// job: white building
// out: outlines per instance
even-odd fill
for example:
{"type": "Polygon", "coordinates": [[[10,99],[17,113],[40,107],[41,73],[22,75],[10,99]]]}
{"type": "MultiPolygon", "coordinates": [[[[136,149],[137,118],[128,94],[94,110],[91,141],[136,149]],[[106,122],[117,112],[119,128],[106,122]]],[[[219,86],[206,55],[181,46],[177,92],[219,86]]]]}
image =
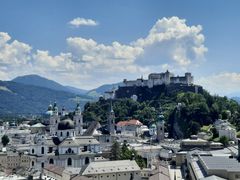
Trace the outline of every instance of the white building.
{"type": "Polygon", "coordinates": [[[237,141],[236,134],[236,129],[234,129],[228,121],[229,120],[224,120],[218,119],[220,120],[215,121],[214,126],[217,130],[219,134],[219,137],[225,136],[230,140],[232,140],[236,142],[237,141]]]}

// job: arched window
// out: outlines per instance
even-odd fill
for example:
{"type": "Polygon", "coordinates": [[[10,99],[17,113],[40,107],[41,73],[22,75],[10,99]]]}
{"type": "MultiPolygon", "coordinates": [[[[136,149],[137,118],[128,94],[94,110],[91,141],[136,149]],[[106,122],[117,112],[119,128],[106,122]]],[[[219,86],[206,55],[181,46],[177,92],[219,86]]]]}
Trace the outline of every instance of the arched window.
{"type": "Polygon", "coordinates": [[[69,137],[69,132],[67,130],[67,137],[69,137]]]}
{"type": "Polygon", "coordinates": [[[68,166],[72,166],[72,159],[70,158],[68,158],[67,163],[68,166]]]}
{"type": "Polygon", "coordinates": [[[85,160],[85,165],[89,164],[89,157],[86,157],[85,160]]]}
{"type": "Polygon", "coordinates": [[[41,150],[41,154],[44,154],[44,147],[42,147],[41,150]]]}
{"type": "Polygon", "coordinates": [[[34,149],[32,149],[32,154],[34,154],[34,149]]]}
{"type": "Polygon", "coordinates": [[[34,167],[34,161],[32,161],[32,167],[34,167]]]}
{"type": "Polygon", "coordinates": [[[54,164],[54,160],[52,159],[50,159],[49,162],[49,164],[54,164]]]}

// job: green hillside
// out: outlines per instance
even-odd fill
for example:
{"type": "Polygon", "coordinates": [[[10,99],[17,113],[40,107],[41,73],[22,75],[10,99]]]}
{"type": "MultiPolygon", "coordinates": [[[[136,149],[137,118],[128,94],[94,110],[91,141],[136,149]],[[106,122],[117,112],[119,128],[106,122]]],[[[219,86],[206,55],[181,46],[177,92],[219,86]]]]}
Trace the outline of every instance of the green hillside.
{"type": "Polygon", "coordinates": [[[82,106],[88,101],[93,100],[89,96],[83,95],[78,95],[71,93],[63,91],[59,91],[47,88],[23,84],[10,81],[0,81],[0,115],[15,114],[40,114],[45,112],[50,102],[58,102],[59,107],[63,106],[67,109],[73,109],[76,104],[76,97],[80,97],[80,101],[82,106]]]}
{"type": "MultiPolygon", "coordinates": [[[[226,98],[228,97],[211,96],[208,92],[204,91],[203,94],[197,94],[189,92],[185,93],[181,92],[169,95],[163,94],[159,97],[150,101],[138,102],[131,99],[118,99],[113,101],[113,107],[116,117],[116,122],[123,120],[134,118],[138,119],[144,123],[144,124],[148,125],[154,122],[159,112],[159,104],[161,104],[161,108],[164,114],[166,123],[166,129],[169,133],[170,137],[180,138],[184,137],[188,137],[192,134],[195,134],[200,131],[200,127],[212,124],[217,118],[229,119],[230,122],[236,126],[238,131],[240,128],[240,105],[236,101],[226,98]]],[[[108,111],[109,111],[109,102],[101,98],[98,102],[87,103],[85,106],[84,114],[84,120],[87,121],[97,120],[103,123],[106,123],[108,111]]]]}

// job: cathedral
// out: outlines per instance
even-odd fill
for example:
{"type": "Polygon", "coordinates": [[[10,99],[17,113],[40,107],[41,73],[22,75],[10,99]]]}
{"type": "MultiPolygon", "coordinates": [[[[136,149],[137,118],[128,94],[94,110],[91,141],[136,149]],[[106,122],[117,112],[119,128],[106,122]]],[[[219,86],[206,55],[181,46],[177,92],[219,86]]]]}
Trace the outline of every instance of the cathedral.
{"type": "Polygon", "coordinates": [[[48,109],[45,116],[46,131],[37,133],[33,135],[32,143],[30,149],[31,168],[41,170],[45,165],[49,164],[53,164],[62,167],[75,167],[79,168],[90,163],[90,162],[94,161],[95,156],[99,156],[101,152],[100,144],[94,137],[90,136],[83,136],[83,120],[80,106],[78,103],[74,111],[72,119],[69,117],[64,108],[59,112],[56,102],[54,105],[49,105],[48,109]]]}

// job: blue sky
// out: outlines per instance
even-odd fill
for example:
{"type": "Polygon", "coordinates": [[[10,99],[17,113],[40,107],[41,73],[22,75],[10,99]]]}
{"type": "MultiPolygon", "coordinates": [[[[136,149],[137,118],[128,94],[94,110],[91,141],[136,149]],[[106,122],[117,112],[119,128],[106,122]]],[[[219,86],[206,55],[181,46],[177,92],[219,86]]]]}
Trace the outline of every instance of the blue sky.
{"type": "Polygon", "coordinates": [[[89,89],[104,83],[120,82],[123,78],[134,79],[142,75],[146,77],[149,72],[163,71],[167,68],[177,74],[182,74],[186,71],[191,71],[195,77],[195,81],[205,87],[212,93],[224,95],[240,94],[240,72],[239,68],[240,50],[240,20],[239,1],[208,0],[198,1],[187,0],[183,1],[160,0],[152,1],[135,0],[129,1],[125,0],[119,1],[75,1],[71,0],[15,1],[0,1],[0,32],[7,33],[2,35],[5,39],[0,47],[0,79],[10,79],[16,76],[34,73],[46,76],[61,83],[89,89]],[[160,40],[151,44],[147,41],[159,34],[149,35],[155,24],[158,32],[164,26],[164,30],[169,32],[170,28],[175,28],[179,35],[186,37],[179,39],[175,37],[164,41],[160,40]],[[96,25],[71,25],[71,21],[77,18],[94,21],[96,25]],[[200,55],[192,52],[192,46],[205,48],[200,55]],[[186,25],[185,32],[181,32],[182,25],[186,25]],[[196,41],[200,36],[204,36],[204,40],[196,41]],[[143,44],[137,40],[146,39],[143,44]],[[188,32],[192,26],[194,32],[188,32]],[[119,43],[113,45],[113,41],[119,43]],[[164,17],[168,20],[162,21],[164,17]],[[224,82],[225,88],[221,86],[224,82]],[[195,26],[198,30],[194,31],[195,26]]]}

